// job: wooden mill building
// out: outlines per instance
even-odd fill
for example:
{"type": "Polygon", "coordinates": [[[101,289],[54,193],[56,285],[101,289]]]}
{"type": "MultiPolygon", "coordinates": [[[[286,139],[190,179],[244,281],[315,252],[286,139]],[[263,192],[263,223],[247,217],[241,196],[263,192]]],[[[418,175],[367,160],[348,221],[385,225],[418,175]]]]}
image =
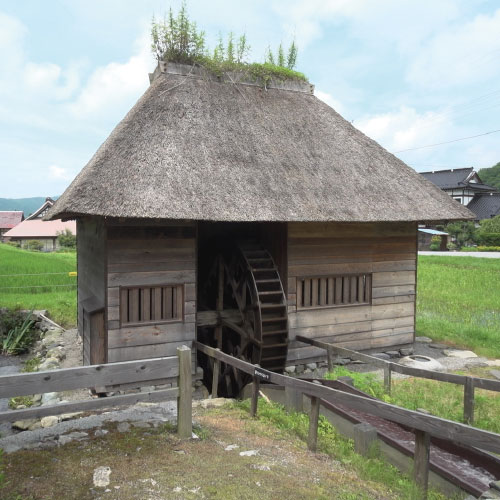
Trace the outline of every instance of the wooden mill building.
{"type": "Polygon", "coordinates": [[[78,327],[84,341],[84,363],[110,362],[173,355],[177,347],[197,338],[273,370],[281,370],[287,365],[318,360],[325,352],[294,341],[297,334],[360,350],[383,350],[411,344],[414,338],[418,222],[472,218],[468,210],[354,127],[315,95],[309,83],[285,82],[263,88],[259,83],[212,76],[198,69],[169,63],[160,65],[150,77],[151,86],[119,124],[51,210],[49,218],[77,219],[78,249],[78,327]]]}

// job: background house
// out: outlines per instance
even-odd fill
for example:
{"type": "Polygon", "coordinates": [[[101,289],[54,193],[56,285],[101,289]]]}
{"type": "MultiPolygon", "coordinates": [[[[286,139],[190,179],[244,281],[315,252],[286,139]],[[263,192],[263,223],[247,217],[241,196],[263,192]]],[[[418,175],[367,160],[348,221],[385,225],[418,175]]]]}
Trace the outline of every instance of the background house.
{"type": "Polygon", "coordinates": [[[468,207],[476,216],[476,221],[493,217],[500,213],[500,194],[495,187],[483,183],[477,172],[474,171],[473,167],[466,168],[445,170],[426,172],[421,173],[422,176],[433,183],[451,196],[456,201],[468,207]]]}
{"type": "Polygon", "coordinates": [[[21,211],[0,211],[0,241],[4,240],[3,239],[3,235],[8,231],[16,226],[24,220],[24,213],[21,211]]]}
{"type": "Polygon", "coordinates": [[[44,204],[30,216],[5,233],[3,236],[4,241],[16,242],[20,244],[21,248],[25,248],[28,241],[35,240],[39,241],[42,245],[41,250],[46,252],[55,250],[59,248],[57,238],[60,233],[68,229],[76,236],[76,221],[70,221],[55,220],[51,221],[43,221],[42,218],[54,204],[54,200],[50,198],[46,198],[44,204]]]}

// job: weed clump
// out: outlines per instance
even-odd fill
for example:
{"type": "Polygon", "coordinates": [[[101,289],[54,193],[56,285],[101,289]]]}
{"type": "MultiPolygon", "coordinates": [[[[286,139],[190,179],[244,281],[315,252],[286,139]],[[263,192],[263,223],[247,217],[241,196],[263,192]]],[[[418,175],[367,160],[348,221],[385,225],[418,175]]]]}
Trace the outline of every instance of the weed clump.
{"type": "Polygon", "coordinates": [[[261,82],[265,85],[273,79],[281,81],[290,80],[307,81],[305,75],[295,70],[298,53],[298,49],[294,40],[286,51],[281,42],[275,54],[269,46],[263,63],[249,62],[248,58],[251,48],[244,33],[237,38],[231,31],[225,43],[221,34],[213,51],[207,47],[205,31],[198,29],[197,24],[189,19],[185,4],[183,4],[176,17],[171,8],[168,15],[158,22],[153,16],[151,31],[151,48],[158,61],[162,61],[201,66],[220,77],[224,74],[230,72],[241,72],[252,80],[261,82]]]}

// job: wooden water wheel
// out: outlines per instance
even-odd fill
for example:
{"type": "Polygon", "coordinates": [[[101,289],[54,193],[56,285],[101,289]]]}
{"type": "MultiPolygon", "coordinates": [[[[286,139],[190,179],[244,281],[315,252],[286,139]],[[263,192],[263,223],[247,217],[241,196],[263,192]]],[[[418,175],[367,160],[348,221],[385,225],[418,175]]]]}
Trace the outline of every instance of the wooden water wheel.
{"type": "MultiPolygon", "coordinates": [[[[238,247],[229,258],[218,258],[219,276],[218,324],[215,330],[216,344],[222,351],[272,371],[283,372],[286,363],[288,343],[288,322],[286,297],[278,270],[269,252],[255,244],[245,244],[238,247]],[[223,308],[220,297],[226,297],[223,308]]],[[[220,371],[218,385],[218,394],[237,396],[245,384],[249,381],[248,376],[228,365],[223,364],[220,371]]]]}

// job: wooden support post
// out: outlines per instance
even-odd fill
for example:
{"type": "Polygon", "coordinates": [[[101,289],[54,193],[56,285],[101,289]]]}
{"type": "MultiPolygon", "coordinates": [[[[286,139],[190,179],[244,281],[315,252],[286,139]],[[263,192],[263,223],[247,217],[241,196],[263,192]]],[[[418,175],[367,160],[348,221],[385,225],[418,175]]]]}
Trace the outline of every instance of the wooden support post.
{"type": "Polygon", "coordinates": [[[307,444],[309,450],[315,452],[317,447],[317,437],[320,405],[320,399],[312,395],[311,400],[311,405],[309,417],[309,428],[307,444]]]}
{"type": "Polygon", "coordinates": [[[415,433],[414,469],[414,480],[421,489],[423,493],[423,499],[427,498],[429,469],[430,447],[430,435],[424,431],[416,430],[415,433]]]}
{"type": "Polygon", "coordinates": [[[191,349],[184,345],[177,348],[177,355],[179,359],[179,375],[178,379],[179,393],[177,404],[177,418],[178,434],[180,438],[192,438],[192,388],[191,359],[191,349]]]}
{"type": "Polygon", "coordinates": [[[215,335],[217,343],[217,348],[220,349],[222,348],[222,329],[220,314],[223,310],[224,294],[224,267],[222,257],[219,258],[218,275],[218,293],[216,301],[216,310],[218,314],[218,319],[217,317],[218,324],[215,329],[215,335]]]}
{"type": "Polygon", "coordinates": [[[285,407],[288,412],[299,412],[303,411],[303,396],[302,392],[298,391],[298,390],[291,387],[285,386],[285,407]]]}
{"type": "Polygon", "coordinates": [[[391,364],[390,362],[385,364],[384,369],[384,388],[386,393],[389,394],[391,393],[391,376],[392,362],[391,364]]]}
{"type": "Polygon", "coordinates": [[[370,424],[365,422],[360,424],[354,425],[353,429],[354,433],[354,444],[356,453],[360,454],[364,456],[371,456],[373,452],[374,445],[377,441],[377,432],[375,428],[370,424]]]}
{"type": "Polygon", "coordinates": [[[327,356],[328,370],[329,372],[333,372],[334,368],[333,360],[332,358],[333,352],[332,354],[332,350],[329,345],[326,350],[327,350],[327,356]]]}
{"type": "Polygon", "coordinates": [[[474,384],[474,378],[469,376],[465,378],[464,391],[464,424],[472,425],[474,421],[474,415],[475,397],[474,393],[475,389],[474,384]]]}
{"type": "Polygon", "coordinates": [[[252,417],[255,417],[257,414],[258,401],[259,395],[260,385],[260,381],[258,377],[254,376],[253,379],[252,389],[251,404],[251,408],[250,413],[252,417]]]}
{"type": "MultiPolygon", "coordinates": [[[[213,372],[212,383],[212,398],[217,398],[218,394],[218,384],[220,368],[220,362],[218,359],[214,358],[213,372]]],[[[215,350],[220,351],[219,347],[215,350]]]]}

